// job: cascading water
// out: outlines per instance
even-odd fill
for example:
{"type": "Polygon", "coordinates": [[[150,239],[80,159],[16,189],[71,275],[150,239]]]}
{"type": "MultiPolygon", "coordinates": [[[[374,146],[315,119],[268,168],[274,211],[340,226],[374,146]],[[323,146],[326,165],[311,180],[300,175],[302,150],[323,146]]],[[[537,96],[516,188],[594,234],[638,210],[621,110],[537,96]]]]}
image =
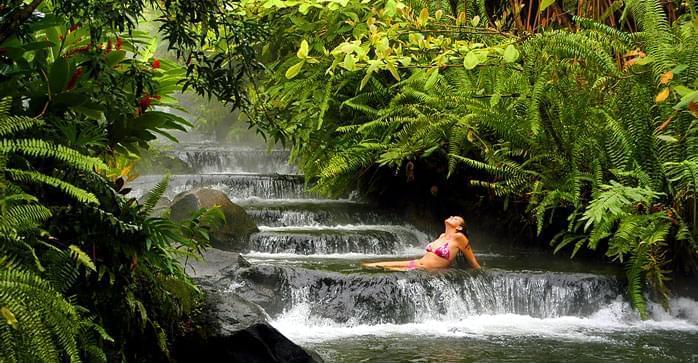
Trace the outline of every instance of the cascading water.
{"type": "Polygon", "coordinates": [[[180,148],[168,153],[186,163],[192,169],[200,173],[212,174],[221,173],[241,173],[253,171],[259,173],[264,173],[295,174],[295,168],[288,164],[288,153],[283,150],[272,150],[268,152],[249,148],[230,148],[206,146],[196,145],[198,146],[180,148]],[[266,159],[264,163],[260,163],[260,153],[264,154],[266,159]]]}
{"type": "MultiPolygon", "coordinates": [[[[401,220],[398,213],[352,200],[326,200],[305,192],[303,178],[285,163],[286,153],[276,150],[269,155],[259,150],[196,145],[178,149],[172,153],[189,165],[196,175],[174,175],[166,195],[171,198],[178,193],[200,185],[224,191],[237,203],[244,207],[258,224],[261,231],[251,237],[251,252],[245,256],[253,265],[230,273],[220,282],[242,296],[262,306],[272,318],[271,324],[296,343],[315,349],[328,361],[517,361],[673,361],[698,360],[698,302],[687,298],[674,297],[668,312],[656,304],[650,304],[650,320],[642,321],[624,297],[625,289],[620,272],[613,268],[593,266],[597,273],[589,273],[590,265],[550,256],[548,251],[539,253],[498,247],[497,243],[479,240],[474,232],[473,247],[484,269],[480,271],[451,269],[443,271],[384,272],[360,268],[361,260],[405,258],[421,255],[430,237],[401,220]]],[[[162,176],[143,176],[131,185],[135,195],[141,195],[160,180],[162,176]]]]}

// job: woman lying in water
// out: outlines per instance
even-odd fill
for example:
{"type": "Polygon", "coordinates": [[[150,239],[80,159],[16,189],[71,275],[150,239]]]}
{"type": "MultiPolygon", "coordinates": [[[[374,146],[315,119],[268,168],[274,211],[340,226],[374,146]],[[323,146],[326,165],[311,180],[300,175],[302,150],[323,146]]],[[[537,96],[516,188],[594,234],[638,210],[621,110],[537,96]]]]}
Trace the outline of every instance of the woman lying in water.
{"type": "Polygon", "coordinates": [[[406,261],[387,261],[361,264],[366,267],[381,267],[392,270],[436,269],[448,268],[455,259],[459,251],[463,252],[466,259],[473,269],[480,269],[480,266],[472,251],[467,235],[465,222],[463,218],[456,216],[452,216],[445,220],[445,232],[437,239],[427,245],[425,255],[418,259],[406,261]]]}

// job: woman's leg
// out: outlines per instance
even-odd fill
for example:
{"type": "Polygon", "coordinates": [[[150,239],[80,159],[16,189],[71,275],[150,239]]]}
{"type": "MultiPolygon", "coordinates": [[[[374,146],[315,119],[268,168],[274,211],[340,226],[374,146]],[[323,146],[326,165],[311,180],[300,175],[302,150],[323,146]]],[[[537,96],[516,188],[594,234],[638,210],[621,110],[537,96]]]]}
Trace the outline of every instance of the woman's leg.
{"type": "Polygon", "coordinates": [[[369,263],[361,263],[365,267],[381,267],[391,269],[405,269],[411,266],[409,265],[414,263],[410,259],[405,261],[385,261],[369,263]]]}

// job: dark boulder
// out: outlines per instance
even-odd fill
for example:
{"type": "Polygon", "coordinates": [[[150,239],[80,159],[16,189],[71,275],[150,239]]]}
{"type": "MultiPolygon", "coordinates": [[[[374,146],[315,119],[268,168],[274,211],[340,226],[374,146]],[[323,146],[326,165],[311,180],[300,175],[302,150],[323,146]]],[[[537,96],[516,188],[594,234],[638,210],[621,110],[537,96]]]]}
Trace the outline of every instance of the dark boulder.
{"type": "Polygon", "coordinates": [[[226,223],[219,228],[212,231],[211,236],[213,247],[224,250],[244,252],[249,250],[249,236],[253,233],[258,232],[257,226],[243,208],[231,202],[225,193],[216,190],[204,188],[197,188],[192,190],[178,194],[174,199],[172,203],[170,217],[174,220],[181,220],[190,218],[192,213],[202,208],[209,208],[217,205],[220,207],[226,219],[226,223]]]}
{"type": "Polygon", "coordinates": [[[311,355],[300,347],[289,340],[271,326],[265,323],[258,323],[227,336],[211,336],[204,340],[190,336],[182,339],[178,342],[175,359],[179,362],[215,362],[272,363],[278,362],[291,363],[322,362],[315,355],[311,355]]]}
{"type": "Polygon", "coordinates": [[[214,274],[194,279],[206,295],[206,299],[198,313],[192,318],[186,333],[176,339],[173,351],[173,357],[178,362],[286,362],[291,363],[322,362],[321,358],[312,352],[310,353],[288,339],[267,323],[268,317],[262,308],[231,291],[221,289],[214,274]]]}

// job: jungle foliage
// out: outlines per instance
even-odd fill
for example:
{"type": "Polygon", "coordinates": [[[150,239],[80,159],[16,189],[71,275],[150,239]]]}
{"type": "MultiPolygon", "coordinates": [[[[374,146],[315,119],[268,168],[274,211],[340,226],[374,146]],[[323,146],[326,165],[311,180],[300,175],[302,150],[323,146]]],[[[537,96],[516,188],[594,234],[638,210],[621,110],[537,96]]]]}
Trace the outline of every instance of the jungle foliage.
{"type": "Polygon", "coordinates": [[[136,32],[133,27],[147,4],[158,6],[160,2],[13,1],[0,6],[0,242],[0,362],[121,361],[163,361],[170,357],[171,342],[200,298],[199,290],[185,273],[180,258],[198,256],[209,243],[208,229],[223,221],[222,213],[216,208],[198,211],[185,223],[176,223],[153,212],[166,188],[167,177],[140,202],[129,196],[123,181],[133,166],[134,155],[159,134],[172,139],[169,130],[187,130],[189,123],[166,110],[177,106],[172,94],[186,85],[238,101],[236,93],[219,94],[215,85],[205,86],[210,78],[237,77],[242,62],[227,68],[218,60],[208,58],[208,42],[219,43],[215,35],[200,40],[201,23],[188,18],[209,15],[208,22],[221,21],[221,13],[203,3],[173,2],[161,24],[173,47],[191,60],[186,68],[151,56],[156,45],[152,35],[136,32]]]}
{"type": "Polygon", "coordinates": [[[555,252],[568,249],[573,256],[581,249],[603,248],[607,257],[626,265],[631,302],[646,317],[645,283],[666,302],[668,291],[665,283],[673,272],[694,271],[696,264],[698,157],[698,21],[693,4],[639,0],[628,1],[601,13],[588,14],[580,1],[575,13],[596,18],[574,16],[562,22],[555,13],[563,4],[546,1],[534,2],[539,13],[532,18],[512,2],[495,12],[491,2],[420,2],[339,0],[335,1],[249,1],[242,1],[248,15],[269,22],[270,44],[260,49],[260,57],[268,67],[262,82],[250,87],[253,122],[275,140],[291,144],[296,159],[318,190],[332,195],[356,187],[358,179],[389,186],[393,181],[375,178],[383,168],[411,177],[418,161],[429,161],[466,185],[501,200],[523,202],[539,234],[553,228],[555,252]],[[563,228],[552,220],[563,216],[563,228]]]}

